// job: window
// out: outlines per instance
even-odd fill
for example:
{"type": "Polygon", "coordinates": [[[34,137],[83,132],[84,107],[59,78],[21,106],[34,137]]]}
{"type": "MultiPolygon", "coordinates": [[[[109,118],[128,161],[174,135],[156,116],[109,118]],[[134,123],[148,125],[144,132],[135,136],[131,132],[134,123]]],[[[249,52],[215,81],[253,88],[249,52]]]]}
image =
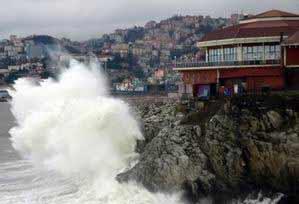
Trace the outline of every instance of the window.
{"type": "Polygon", "coordinates": [[[235,48],[224,48],[224,61],[237,61],[237,48],[233,47],[235,48]]]}
{"type": "Polygon", "coordinates": [[[264,56],[264,51],[263,46],[252,46],[250,47],[243,47],[243,60],[246,61],[253,61],[262,60],[264,56]]]}
{"type": "Polygon", "coordinates": [[[263,60],[263,54],[264,56],[263,51],[263,46],[254,46],[253,48],[253,52],[252,59],[255,60],[263,60]]]}
{"type": "Polygon", "coordinates": [[[209,50],[209,62],[217,62],[222,61],[222,49],[213,49],[209,50]]]}
{"type": "Polygon", "coordinates": [[[250,60],[251,58],[251,54],[252,52],[251,47],[243,47],[243,60],[246,61],[250,60]]]}
{"type": "Polygon", "coordinates": [[[265,48],[265,59],[268,60],[280,59],[281,55],[281,50],[280,45],[266,45],[265,48]]]}

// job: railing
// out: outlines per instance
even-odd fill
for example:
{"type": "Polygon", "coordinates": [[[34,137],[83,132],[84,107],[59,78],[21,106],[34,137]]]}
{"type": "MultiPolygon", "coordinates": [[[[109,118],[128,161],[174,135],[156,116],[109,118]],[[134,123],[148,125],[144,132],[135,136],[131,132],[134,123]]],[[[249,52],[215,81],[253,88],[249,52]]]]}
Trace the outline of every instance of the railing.
{"type": "Polygon", "coordinates": [[[174,64],[174,67],[177,68],[181,68],[204,67],[213,67],[217,66],[221,67],[226,66],[237,66],[256,65],[277,65],[281,64],[281,61],[279,60],[255,60],[253,61],[231,61],[213,62],[178,62],[174,64]]]}

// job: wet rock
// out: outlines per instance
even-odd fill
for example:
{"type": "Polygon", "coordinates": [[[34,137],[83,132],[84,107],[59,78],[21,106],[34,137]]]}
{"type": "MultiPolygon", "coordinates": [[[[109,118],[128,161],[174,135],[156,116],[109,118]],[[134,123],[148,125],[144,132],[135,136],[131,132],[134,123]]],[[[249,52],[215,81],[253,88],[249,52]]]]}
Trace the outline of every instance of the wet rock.
{"type": "Polygon", "coordinates": [[[283,120],[280,114],[275,111],[269,111],[267,114],[267,116],[269,120],[270,124],[271,122],[272,127],[276,129],[280,128],[283,122],[283,120]]]}
{"type": "Polygon", "coordinates": [[[299,137],[298,133],[292,133],[288,135],[287,134],[287,139],[288,143],[299,143],[299,137]]]}
{"type": "Polygon", "coordinates": [[[141,153],[144,151],[146,145],[151,142],[153,138],[157,136],[162,129],[166,126],[167,126],[176,121],[179,125],[180,117],[181,119],[183,114],[176,114],[175,111],[175,105],[173,104],[166,103],[164,104],[153,104],[149,106],[145,106],[139,105],[136,109],[136,114],[140,120],[141,121],[141,125],[144,137],[144,140],[138,141],[137,142],[136,152],[141,153]]]}
{"type": "Polygon", "coordinates": [[[204,184],[209,185],[209,181],[215,177],[207,171],[207,158],[200,149],[198,141],[200,136],[199,126],[177,126],[173,128],[166,127],[160,131],[160,133],[146,146],[145,151],[141,154],[140,161],[134,168],[118,177],[122,181],[133,179],[143,184],[150,189],[154,191],[162,190],[165,191],[179,190],[186,181],[202,180],[204,184]]]}
{"type": "MultiPolygon", "coordinates": [[[[238,191],[239,189],[259,187],[290,194],[296,190],[296,186],[299,186],[299,125],[298,114],[294,109],[274,110],[264,105],[253,109],[240,107],[235,104],[228,102],[214,115],[203,123],[199,124],[197,120],[188,124],[181,122],[186,120],[187,115],[198,114],[198,112],[192,112],[186,113],[187,110],[181,107],[177,109],[177,104],[162,104],[149,106],[139,111],[145,138],[145,141],[138,141],[137,149],[141,154],[139,163],[130,170],[119,175],[117,179],[121,182],[132,180],[138,181],[152,191],[170,191],[183,189],[187,190],[189,195],[195,198],[211,193],[220,192],[238,191]]],[[[190,116],[187,120],[193,120],[190,116]]]]}

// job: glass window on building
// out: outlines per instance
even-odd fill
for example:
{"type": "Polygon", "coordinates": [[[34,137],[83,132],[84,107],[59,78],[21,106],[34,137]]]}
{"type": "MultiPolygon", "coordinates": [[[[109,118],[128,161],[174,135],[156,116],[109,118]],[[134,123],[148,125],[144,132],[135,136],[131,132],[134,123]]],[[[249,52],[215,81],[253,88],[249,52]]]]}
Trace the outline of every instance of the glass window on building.
{"type": "Polygon", "coordinates": [[[243,60],[246,61],[255,61],[262,60],[264,55],[264,50],[263,46],[251,46],[249,47],[243,47],[243,60]]]}
{"type": "Polygon", "coordinates": [[[265,48],[265,59],[268,60],[273,60],[280,59],[281,55],[281,50],[280,45],[266,45],[265,48]]]}
{"type": "Polygon", "coordinates": [[[217,62],[222,61],[222,50],[220,49],[212,49],[210,50],[209,51],[209,62],[217,62]]]}
{"type": "Polygon", "coordinates": [[[252,59],[252,47],[243,47],[243,59],[244,61],[248,61],[252,59]]]}
{"type": "Polygon", "coordinates": [[[237,61],[237,48],[233,47],[234,48],[224,48],[224,61],[237,61]]]}
{"type": "Polygon", "coordinates": [[[263,58],[263,46],[254,46],[253,49],[253,53],[252,60],[257,60],[255,61],[259,60],[262,60],[263,58]]]}
{"type": "Polygon", "coordinates": [[[277,48],[275,48],[276,56],[275,54],[275,59],[280,59],[281,57],[281,46],[279,45],[274,46],[277,48]]]}

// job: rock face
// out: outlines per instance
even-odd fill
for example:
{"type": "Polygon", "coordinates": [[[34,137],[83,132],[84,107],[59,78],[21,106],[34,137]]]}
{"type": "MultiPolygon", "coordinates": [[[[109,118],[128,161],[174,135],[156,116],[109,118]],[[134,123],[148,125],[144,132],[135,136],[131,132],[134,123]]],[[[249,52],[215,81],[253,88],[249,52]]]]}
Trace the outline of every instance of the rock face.
{"type": "Polygon", "coordinates": [[[184,116],[183,114],[176,111],[176,106],[172,104],[159,104],[146,107],[138,107],[139,113],[143,121],[143,128],[145,137],[145,141],[139,141],[137,147],[137,151],[142,153],[140,157],[140,162],[132,169],[118,176],[118,180],[121,181],[135,180],[143,184],[152,191],[156,191],[160,190],[167,191],[180,190],[183,184],[201,178],[207,186],[206,189],[209,189],[209,183],[216,177],[207,170],[207,157],[204,155],[199,146],[199,142],[202,135],[200,126],[196,125],[179,125],[184,116]]]}
{"type": "Polygon", "coordinates": [[[159,133],[146,147],[140,158],[140,162],[132,169],[128,172],[120,176],[123,179],[127,180],[134,179],[144,184],[145,186],[154,191],[162,190],[164,191],[179,190],[186,181],[194,181],[200,178],[205,182],[205,185],[210,185],[209,182],[214,179],[214,175],[208,172],[207,167],[207,158],[200,149],[198,140],[201,135],[200,126],[192,126],[186,125],[184,126],[169,126],[162,129],[159,133]]]}
{"type": "MultiPolygon", "coordinates": [[[[203,194],[219,192],[234,192],[257,189],[267,189],[293,196],[298,195],[299,185],[299,127],[298,106],[269,105],[265,102],[257,100],[248,104],[248,99],[225,101],[218,110],[208,118],[194,117],[197,110],[191,110],[183,113],[177,108],[178,104],[161,104],[139,109],[139,114],[142,118],[145,141],[140,141],[137,150],[141,153],[139,163],[130,170],[118,176],[120,182],[135,180],[153,191],[171,191],[183,189],[187,190],[190,195],[196,198],[203,194]],[[190,122],[190,118],[195,119],[190,122]]],[[[207,107],[205,111],[211,112],[207,107]]]]}
{"type": "Polygon", "coordinates": [[[137,152],[142,153],[145,149],[146,144],[150,143],[153,138],[157,136],[162,129],[172,123],[176,120],[175,106],[171,104],[153,104],[151,105],[139,105],[135,108],[136,114],[142,122],[141,126],[142,126],[143,131],[145,139],[144,141],[138,141],[137,146],[137,152]]]}

